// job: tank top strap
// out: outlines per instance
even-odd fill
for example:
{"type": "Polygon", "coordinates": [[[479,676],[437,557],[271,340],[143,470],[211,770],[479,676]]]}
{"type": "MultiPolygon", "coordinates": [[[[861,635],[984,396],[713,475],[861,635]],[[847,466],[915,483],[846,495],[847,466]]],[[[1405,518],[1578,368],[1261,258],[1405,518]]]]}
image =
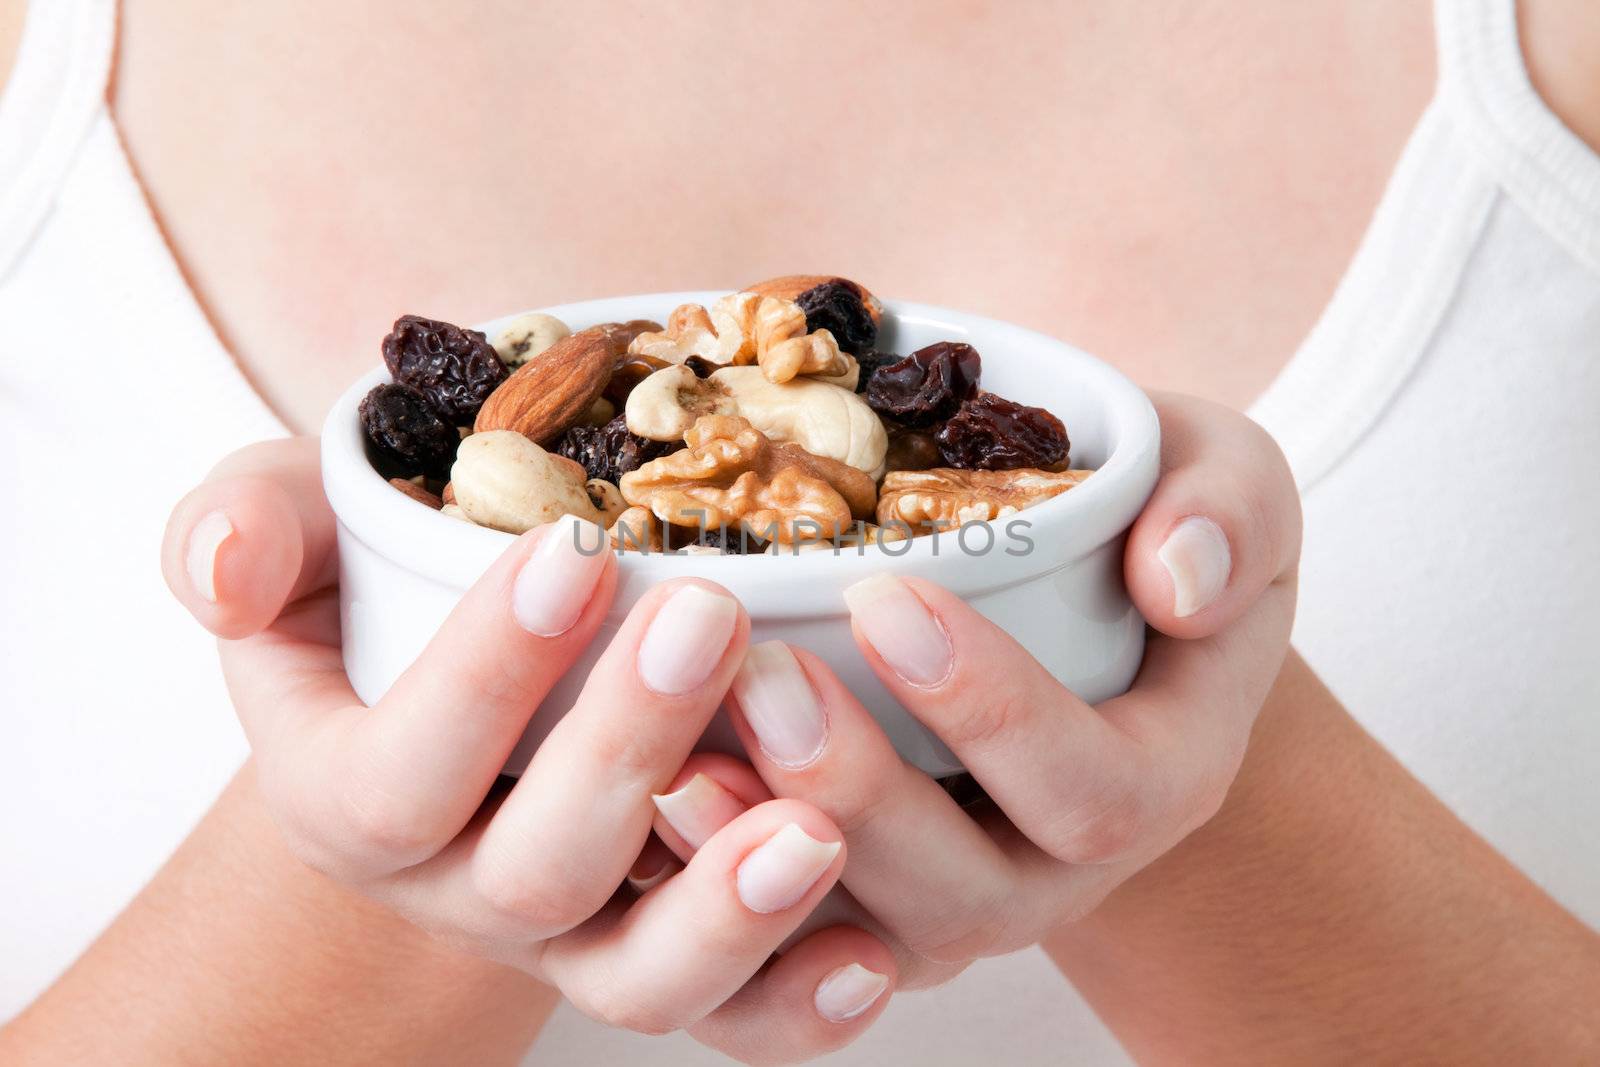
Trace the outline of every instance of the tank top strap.
{"type": "Polygon", "coordinates": [[[55,202],[61,186],[93,123],[105,114],[107,86],[115,47],[117,8],[115,0],[29,0],[22,35],[11,73],[0,96],[0,279],[8,271],[55,202]]]}
{"type": "Polygon", "coordinates": [[[1476,156],[1513,200],[1593,271],[1600,272],[1600,156],[1561,122],[1540,97],[1530,79],[1520,43],[1515,0],[1436,0],[1435,15],[1439,69],[1438,100],[1476,156]]]}

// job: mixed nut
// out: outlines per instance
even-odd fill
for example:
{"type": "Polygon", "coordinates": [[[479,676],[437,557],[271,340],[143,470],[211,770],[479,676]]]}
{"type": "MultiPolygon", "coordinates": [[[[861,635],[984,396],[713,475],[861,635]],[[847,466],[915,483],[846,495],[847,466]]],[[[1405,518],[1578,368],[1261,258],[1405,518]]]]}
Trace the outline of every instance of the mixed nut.
{"type": "Polygon", "coordinates": [[[1091,472],[1068,469],[1069,440],[1063,423],[1051,413],[980,390],[981,356],[970,344],[935,342],[902,358],[876,350],[883,308],[867,289],[845,278],[799,275],[772,279],[703,305],[681,304],[663,324],[645,320],[604,324],[575,332],[553,316],[533,312],[515,319],[492,343],[481,332],[407,314],[397,321],[381,348],[394,382],[374,386],[358,408],[371,462],[402,494],[471,523],[515,534],[569,513],[604,526],[617,550],[722,554],[852,548],[886,543],[1007,516],[1071,489],[1091,472]]]}

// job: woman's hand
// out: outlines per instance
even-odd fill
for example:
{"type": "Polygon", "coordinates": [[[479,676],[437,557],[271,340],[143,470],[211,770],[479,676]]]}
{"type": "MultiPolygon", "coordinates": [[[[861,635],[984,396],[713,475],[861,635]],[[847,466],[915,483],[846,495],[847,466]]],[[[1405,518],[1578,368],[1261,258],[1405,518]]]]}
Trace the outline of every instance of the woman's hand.
{"type": "Polygon", "coordinates": [[[385,902],[452,945],[519,967],[554,984],[582,1010],[613,1025],[659,1033],[718,1016],[723,1043],[749,1053],[810,1056],[850,1041],[882,1008],[895,972],[890,950],[870,934],[843,925],[813,933],[769,966],[767,961],[837,880],[846,858],[837,827],[808,802],[775,799],[736,814],[671,879],[659,879],[666,855],[645,848],[655,811],[650,796],[666,789],[719,706],[745,655],[749,622],[737,601],[711,582],[676,581],[655,588],[631,611],[567,712],[514,785],[497,784],[498,773],[543,698],[597,632],[613,598],[617,562],[610,552],[583,554],[604,532],[571,519],[524,534],[466,595],[419,658],[375,707],[365,708],[350,688],[341,664],[333,521],[320,491],[314,440],[257,445],[231,457],[175,509],[164,545],[164,573],[177,597],[219,637],[226,680],[256,757],[261,791],[293,850],[310,865],[385,902]]]}
{"type": "Polygon", "coordinates": [[[1090,708],[1054,679],[1012,639],[959,599],[929,581],[874,577],[847,592],[856,641],[876,673],[907,709],[951,747],[990,799],[966,811],[937,783],[901,760],[872,718],[819,658],[776,642],[752,648],[734,682],[733,719],[761,781],[754,785],[726,761],[696,756],[662,803],[658,831],[682,856],[762,792],[815,804],[841,829],[852,856],[841,883],[901,948],[902,986],[941,979],[951,968],[906,966],[908,958],[951,964],[1020,948],[1091,909],[1115,887],[1215,814],[1240,764],[1257,713],[1284,659],[1293,611],[1300,522],[1296,491],[1276,445],[1249,420],[1224,408],[1189,398],[1159,397],[1164,444],[1162,481],[1130,534],[1125,559],[1127,586],[1153,629],[1141,672],[1129,693],[1090,708]]]}

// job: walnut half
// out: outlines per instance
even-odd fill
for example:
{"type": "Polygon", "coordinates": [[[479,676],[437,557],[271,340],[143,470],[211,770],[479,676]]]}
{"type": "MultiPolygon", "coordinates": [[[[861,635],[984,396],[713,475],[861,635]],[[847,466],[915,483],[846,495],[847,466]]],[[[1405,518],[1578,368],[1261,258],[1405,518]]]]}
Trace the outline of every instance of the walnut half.
{"type": "Polygon", "coordinates": [[[1074,488],[1093,472],[1084,470],[1055,472],[1033,469],[996,471],[939,468],[919,471],[891,471],[885,476],[877,506],[878,524],[904,523],[918,532],[955,528],[967,522],[984,521],[1005,517],[1074,488]]]}
{"type": "Polygon", "coordinates": [[[806,315],[793,300],[747,292],[729,294],[718,300],[709,312],[699,304],[680,305],[670,316],[665,330],[642,332],[632,339],[627,350],[633,358],[680,365],[693,355],[723,366],[758,364],[771,382],[784,383],[802,374],[836,378],[848,373],[851,364],[827,329],[808,334],[806,315]]]}
{"type": "Polygon", "coordinates": [[[836,536],[857,518],[870,518],[877,495],[872,479],[860,470],[838,461],[813,455],[796,445],[773,442],[741,416],[709,415],[699,418],[685,435],[686,449],[652,461],[623,476],[620,488],[628,504],[647,507],[660,519],[675,526],[713,528],[738,525],[754,537],[786,543],[836,536]]]}

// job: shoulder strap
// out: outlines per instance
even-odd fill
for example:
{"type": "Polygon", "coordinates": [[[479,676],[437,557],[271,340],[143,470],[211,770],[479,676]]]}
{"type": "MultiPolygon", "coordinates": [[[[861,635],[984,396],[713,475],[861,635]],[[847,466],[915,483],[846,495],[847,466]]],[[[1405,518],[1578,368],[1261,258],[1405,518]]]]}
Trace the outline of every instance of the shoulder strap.
{"type": "Polygon", "coordinates": [[[55,201],[59,189],[93,122],[104,113],[107,85],[115,42],[116,0],[28,0],[20,47],[0,101],[0,278],[9,270],[55,201]]]}
{"type": "Polygon", "coordinates": [[[1590,268],[1600,273],[1600,156],[1561,122],[1536,92],[1528,75],[1519,38],[1515,0],[1436,0],[1435,9],[1439,67],[1439,101],[1472,150],[1506,192],[1544,228],[1590,268]]]}

